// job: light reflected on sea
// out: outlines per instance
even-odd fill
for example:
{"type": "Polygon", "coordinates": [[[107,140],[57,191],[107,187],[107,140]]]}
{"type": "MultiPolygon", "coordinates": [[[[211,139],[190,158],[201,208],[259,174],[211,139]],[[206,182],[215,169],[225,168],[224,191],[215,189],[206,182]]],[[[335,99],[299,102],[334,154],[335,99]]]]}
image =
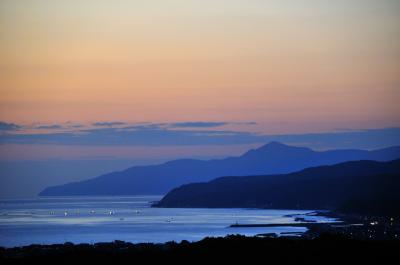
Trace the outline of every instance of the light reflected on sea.
{"type": "Polygon", "coordinates": [[[290,210],[234,209],[150,208],[151,203],[160,200],[161,196],[138,196],[134,197],[85,197],[43,198],[12,200],[0,200],[0,246],[17,246],[37,243],[47,244],[68,242],[81,243],[91,243],[118,240],[123,240],[133,242],[159,242],[187,240],[192,241],[199,240],[207,236],[224,236],[230,234],[241,234],[251,236],[267,233],[306,232],[306,227],[254,227],[230,228],[230,224],[266,224],[271,223],[286,224],[294,222],[294,215],[298,214],[310,221],[325,222],[334,220],[319,216],[302,216],[310,211],[290,210]]]}

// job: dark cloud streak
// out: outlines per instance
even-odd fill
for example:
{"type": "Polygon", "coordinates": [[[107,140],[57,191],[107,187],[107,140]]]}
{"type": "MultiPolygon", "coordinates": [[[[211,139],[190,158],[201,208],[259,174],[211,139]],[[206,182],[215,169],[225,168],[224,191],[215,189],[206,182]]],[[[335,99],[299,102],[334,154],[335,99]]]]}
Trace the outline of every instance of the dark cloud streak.
{"type": "Polygon", "coordinates": [[[49,130],[54,129],[61,129],[65,128],[61,125],[55,124],[51,125],[41,125],[34,128],[37,129],[51,129],[49,130]]]}
{"type": "Polygon", "coordinates": [[[13,131],[18,130],[22,127],[21,126],[13,123],[9,123],[1,121],[0,122],[0,131],[13,131]]]}
{"type": "Polygon", "coordinates": [[[218,127],[229,124],[226,122],[181,122],[177,123],[171,123],[169,126],[173,128],[203,128],[218,127]]]}
{"type": "Polygon", "coordinates": [[[93,126],[104,127],[109,127],[121,125],[125,125],[127,123],[123,122],[117,121],[112,121],[110,122],[98,122],[92,123],[93,126]]]}
{"type": "Polygon", "coordinates": [[[79,130],[72,132],[63,132],[39,134],[33,134],[23,133],[15,134],[7,133],[0,135],[0,144],[43,144],[66,145],[109,146],[169,146],[224,145],[247,144],[266,143],[272,141],[279,141],[289,144],[306,146],[319,149],[334,148],[352,148],[371,149],[389,146],[400,145],[400,128],[395,128],[373,129],[354,131],[299,134],[273,135],[260,134],[242,131],[222,130],[209,130],[181,129],[177,130],[163,127],[162,124],[149,124],[147,125],[139,125],[122,128],[104,128],[79,130]]]}

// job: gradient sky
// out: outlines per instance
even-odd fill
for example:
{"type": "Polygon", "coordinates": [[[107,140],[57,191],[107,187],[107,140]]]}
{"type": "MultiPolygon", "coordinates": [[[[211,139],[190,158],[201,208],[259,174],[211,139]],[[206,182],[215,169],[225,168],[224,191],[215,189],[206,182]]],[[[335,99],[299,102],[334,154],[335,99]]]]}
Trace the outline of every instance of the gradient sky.
{"type": "Polygon", "coordinates": [[[133,165],[153,163],[184,157],[206,158],[236,155],[272,140],[319,149],[348,148],[374,149],[400,144],[400,0],[203,0],[199,1],[177,0],[0,0],[0,188],[0,196],[32,196],[45,186],[79,180],[133,165]]]}
{"type": "Polygon", "coordinates": [[[69,0],[62,1],[44,0],[1,0],[0,5],[0,120],[18,123],[75,121],[80,122],[119,120],[135,122],[190,121],[255,121],[264,125],[263,131],[277,133],[331,130],[337,128],[371,128],[396,126],[400,124],[400,25],[399,20],[400,2],[395,0],[340,0],[336,1],[288,0],[263,1],[257,0],[208,0],[198,1],[158,0],[135,1],[69,0]]]}

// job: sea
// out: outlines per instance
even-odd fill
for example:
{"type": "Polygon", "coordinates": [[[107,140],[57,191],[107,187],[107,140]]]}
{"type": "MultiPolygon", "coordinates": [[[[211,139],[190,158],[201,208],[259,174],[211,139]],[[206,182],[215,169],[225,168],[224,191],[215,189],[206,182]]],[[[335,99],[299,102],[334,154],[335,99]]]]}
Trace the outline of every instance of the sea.
{"type": "Polygon", "coordinates": [[[311,214],[313,210],[238,209],[180,208],[152,208],[151,204],[161,199],[161,196],[140,196],[124,197],[111,196],[107,197],[55,197],[0,200],[0,246],[5,247],[23,246],[34,244],[50,244],[70,242],[75,243],[87,243],[110,242],[116,240],[121,240],[134,243],[161,243],[171,241],[179,242],[183,240],[197,241],[207,237],[218,237],[233,234],[252,236],[270,233],[274,233],[278,236],[283,235],[298,235],[307,231],[306,227],[281,226],[273,227],[229,227],[233,224],[283,224],[294,223],[296,217],[301,217],[308,221],[319,222],[331,222],[336,220],[330,218],[311,214]]]}

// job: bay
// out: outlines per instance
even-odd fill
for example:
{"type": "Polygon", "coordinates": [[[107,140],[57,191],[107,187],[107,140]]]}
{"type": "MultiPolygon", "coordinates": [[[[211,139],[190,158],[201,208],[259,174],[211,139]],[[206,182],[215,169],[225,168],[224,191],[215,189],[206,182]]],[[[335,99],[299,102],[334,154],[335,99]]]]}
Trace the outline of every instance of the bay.
{"type": "Polygon", "coordinates": [[[7,247],[20,246],[34,244],[49,244],[70,242],[77,243],[87,243],[108,242],[116,240],[121,240],[136,243],[146,242],[159,243],[184,240],[196,241],[208,236],[215,237],[236,234],[251,236],[267,233],[275,233],[279,235],[283,233],[304,232],[308,229],[304,227],[251,227],[233,228],[228,226],[235,223],[244,224],[286,224],[295,222],[295,217],[303,217],[307,220],[321,222],[330,222],[335,220],[326,217],[307,215],[311,210],[230,209],[178,208],[151,208],[151,203],[160,200],[162,196],[140,196],[124,197],[110,196],[108,197],[56,197],[4,200],[0,200],[0,246],[7,247]]]}

